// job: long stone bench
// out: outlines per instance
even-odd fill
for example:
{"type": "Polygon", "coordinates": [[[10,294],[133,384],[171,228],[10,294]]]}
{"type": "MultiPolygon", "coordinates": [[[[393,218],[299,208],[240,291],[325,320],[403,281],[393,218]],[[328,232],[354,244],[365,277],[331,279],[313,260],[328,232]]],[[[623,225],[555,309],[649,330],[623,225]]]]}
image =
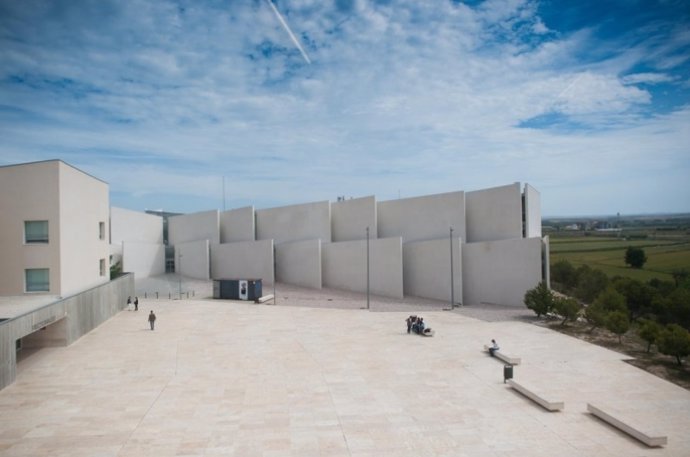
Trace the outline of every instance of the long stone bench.
{"type": "MultiPolygon", "coordinates": [[[[500,359],[509,364],[514,365],[518,365],[522,362],[520,358],[511,357],[499,351],[495,351],[494,356],[500,359]]],[[[488,352],[489,352],[489,347],[488,345],[484,345],[484,350],[488,352]]]]}
{"type": "Polygon", "coordinates": [[[508,379],[507,382],[511,387],[523,395],[527,397],[535,402],[544,408],[550,411],[558,411],[564,409],[564,402],[560,401],[556,402],[547,400],[538,395],[531,390],[513,380],[514,379],[508,379]]]}
{"type": "Polygon", "coordinates": [[[599,418],[642,442],[650,447],[657,447],[666,445],[668,440],[666,436],[657,435],[653,436],[641,430],[638,424],[632,424],[630,419],[623,420],[614,416],[609,413],[605,412],[600,408],[588,403],[587,406],[588,411],[599,418]]]}

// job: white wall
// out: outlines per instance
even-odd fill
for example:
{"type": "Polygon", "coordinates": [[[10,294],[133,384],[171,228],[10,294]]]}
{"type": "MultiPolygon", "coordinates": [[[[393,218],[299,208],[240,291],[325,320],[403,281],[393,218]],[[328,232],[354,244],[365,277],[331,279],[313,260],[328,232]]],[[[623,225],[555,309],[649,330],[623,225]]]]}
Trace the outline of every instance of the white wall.
{"type": "Polygon", "coordinates": [[[175,271],[182,274],[182,276],[204,280],[210,279],[210,249],[208,240],[201,240],[183,243],[179,243],[175,245],[175,271]]]}
{"type": "Polygon", "coordinates": [[[404,243],[449,237],[449,228],[453,227],[455,236],[465,239],[465,197],[463,192],[454,192],[441,194],[379,202],[377,206],[377,216],[378,238],[401,236],[404,243]]]}
{"type": "MultiPolygon", "coordinates": [[[[322,244],[322,276],[324,286],[339,289],[361,292],[366,292],[366,240],[322,244]]],[[[400,237],[391,238],[370,240],[370,290],[372,294],[398,298],[403,298],[402,241],[400,237]]]]}
{"type": "Polygon", "coordinates": [[[120,246],[122,254],[122,271],[134,273],[137,279],[153,276],[161,275],[165,273],[165,246],[161,244],[144,243],[128,241],[124,241],[120,246]]]}
{"type": "MultiPolygon", "coordinates": [[[[414,296],[447,301],[450,305],[451,295],[450,238],[436,240],[407,243],[403,245],[403,252],[404,294],[414,296]]],[[[463,297],[462,266],[462,240],[458,238],[453,239],[453,280],[454,288],[453,293],[455,304],[462,303],[463,297]]]]}
{"type": "Polygon", "coordinates": [[[239,208],[226,211],[220,213],[220,243],[228,243],[242,241],[255,241],[255,218],[253,205],[247,207],[239,208]]]}
{"type": "Polygon", "coordinates": [[[50,295],[60,295],[60,258],[59,241],[60,231],[59,208],[59,169],[58,160],[0,167],[0,295],[22,295],[25,290],[25,268],[50,268],[50,295]],[[24,244],[24,221],[47,220],[49,225],[49,242],[45,244],[24,244]]]}
{"type": "Polygon", "coordinates": [[[268,209],[256,210],[256,240],[262,240],[273,239],[275,244],[314,239],[320,239],[324,242],[330,242],[331,238],[330,205],[328,201],[295,205],[268,209]]]}
{"type": "Polygon", "coordinates": [[[212,279],[262,279],[262,285],[273,284],[274,278],[274,252],[272,240],[262,240],[211,245],[211,269],[212,279]]]}
{"type": "Polygon", "coordinates": [[[220,243],[219,212],[216,210],[207,211],[175,216],[168,218],[168,243],[173,246],[179,243],[183,243],[191,241],[207,240],[211,243],[220,243]]]}
{"type": "Polygon", "coordinates": [[[533,187],[525,183],[524,190],[525,220],[525,237],[529,238],[542,236],[541,209],[540,193],[533,187]]]}
{"type": "Polygon", "coordinates": [[[276,265],[276,281],[310,288],[321,289],[322,285],[321,262],[321,240],[311,240],[280,244],[275,247],[276,265]]]}
{"type": "Polygon", "coordinates": [[[336,242],[358,240],[366,239],[366,227],[370,227],[370,238],[376,238],[378,233],[377,228],[376,201],[374,196],[366,197],[331,203],[331,219],[332,241],[336,242]]]}
{"type": "Polygon", "coordinates": [[[550,239],[548,235],[542,238],[542,260],[543,272],[542,276],[548,287],[551,288],[550,277],[550,239]]]}
{"type": "Polygon", "coordinates": [[[505,239],[522,238],[522,199],[520,183],[470,192],[465,193],[466,213],[466,243],[485,241],[492,241],[505,239]]]}
{"type": "Polygon", "coordinates": [[[542,242],[541,238],[529,238],[464,244],[462,248],[464,305],[487,303],[516,306],[524,306],[524,295],[527,290],[536,286],[541,280],[541,264],[542,242]]]}
{"type": "Polygon", "coordinates": [[[163,244],[163,218],[158,216],[122,208],[112,207],[110,209],[111,236],[110,240],[111,244],[116,244],[120,245],[123,241],[154,244],[163,244]]]}

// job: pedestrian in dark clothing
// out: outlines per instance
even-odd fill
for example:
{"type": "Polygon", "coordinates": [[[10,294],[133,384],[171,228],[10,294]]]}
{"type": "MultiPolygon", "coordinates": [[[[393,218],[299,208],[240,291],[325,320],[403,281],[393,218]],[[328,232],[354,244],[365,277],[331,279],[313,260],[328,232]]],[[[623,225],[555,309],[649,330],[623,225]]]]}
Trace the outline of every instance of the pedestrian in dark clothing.
{"type": "Polygon", "coordinates": [[[131,307],[132,303],[131,296],[129,296],[127,300],[127,305],[128,311],[131,311],[132,305],[131,307]]]}
{"type": "Polygon", "coordinates": [[[154,326],[156,318],[156,316],[152,310],[151,309],[149,316],[148,315],[148,320],[150,324],[150,327],[152,331],[154,330],[154,326]]]}
{"type": "Polygon", "coordinates": [[[135,311],[138,311],[138,303],[139,305],[138,297],[135,297],[134,303],[135,311]]]}

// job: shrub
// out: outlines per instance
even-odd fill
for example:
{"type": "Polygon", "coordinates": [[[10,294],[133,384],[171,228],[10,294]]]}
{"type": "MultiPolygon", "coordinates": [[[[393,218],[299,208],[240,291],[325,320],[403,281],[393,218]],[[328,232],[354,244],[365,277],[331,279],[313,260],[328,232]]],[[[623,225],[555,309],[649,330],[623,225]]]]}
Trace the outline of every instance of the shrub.
{"type": "Polygon", "coordinates": [[[663,330],[662,326],[656,322],[652,320],[642,320],[638,330],[638,334],[642,339],[648,343],[647,350],[648,354],[650,351],[652,343],[653,345],[657,341],[660,335],[663,330]]]}
{"type": "Polygon", "coordinates": [[[622,335],[628,331],[630,325],[627,314],[621,311],[614,311],[609,313],[606,317],[605,325],[608,330],[617,335],[619,340],[619,344],[622,344],[622,335]]]}
{"type": "Polygon", "coordinates": [[[563,319],[560,325],[564,326],[567,321],[575,321],[580,313],[581,307],[579,303],[576,299],[569,297],[560,297],[558,296],[553,298],[553,310],[560,315],[563,319]]]}
{"type": "Polygon", "coordinates": [[[535,312],[538,317],[546,314],[552,310],[553,306],[553,295],[546,285],[546,283],[542,281],[534,288],[529,290],[525,293],[524,302],[527,307],[535,312]]]}
{"type": "Polygon", "coordinates": [[[689,332],[680,326],[675,324],[669,324],[666,328],[660,335],[658,343],[659,351],[666,355],[673,356],[676,358],[678,365],[682,365],[682,357],[687,357],[690,353],[690,332],[689,332]]]}

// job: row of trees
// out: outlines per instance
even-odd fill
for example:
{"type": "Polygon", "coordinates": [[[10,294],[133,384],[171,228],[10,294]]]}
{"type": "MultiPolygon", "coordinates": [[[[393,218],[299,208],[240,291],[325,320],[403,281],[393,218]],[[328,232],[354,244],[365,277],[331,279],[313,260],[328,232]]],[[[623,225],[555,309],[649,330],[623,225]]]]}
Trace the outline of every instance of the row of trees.
{"type": "Polygon", "coordinates": [[[685,274],[674,275],[674,281],[663,281],[656,279],[645,282],[629,278],[617,277],[610,279],[602,272],[585,265],[576,268],[563,259],[551,267],[552,286],[558,293],[554,293],[543,283],[525,293],[525,304],[538,315],[557,314],[562,318],[561,326],[582,317],[591,326],[590,331],[599,328],[605,328],[618,336],[620,342],[623,335],[633,327],[648,344],[648,352],[654,343],[662,354],[674,356],[680,365],[683,357],[690,356],[690,282],[685,274]]]}

